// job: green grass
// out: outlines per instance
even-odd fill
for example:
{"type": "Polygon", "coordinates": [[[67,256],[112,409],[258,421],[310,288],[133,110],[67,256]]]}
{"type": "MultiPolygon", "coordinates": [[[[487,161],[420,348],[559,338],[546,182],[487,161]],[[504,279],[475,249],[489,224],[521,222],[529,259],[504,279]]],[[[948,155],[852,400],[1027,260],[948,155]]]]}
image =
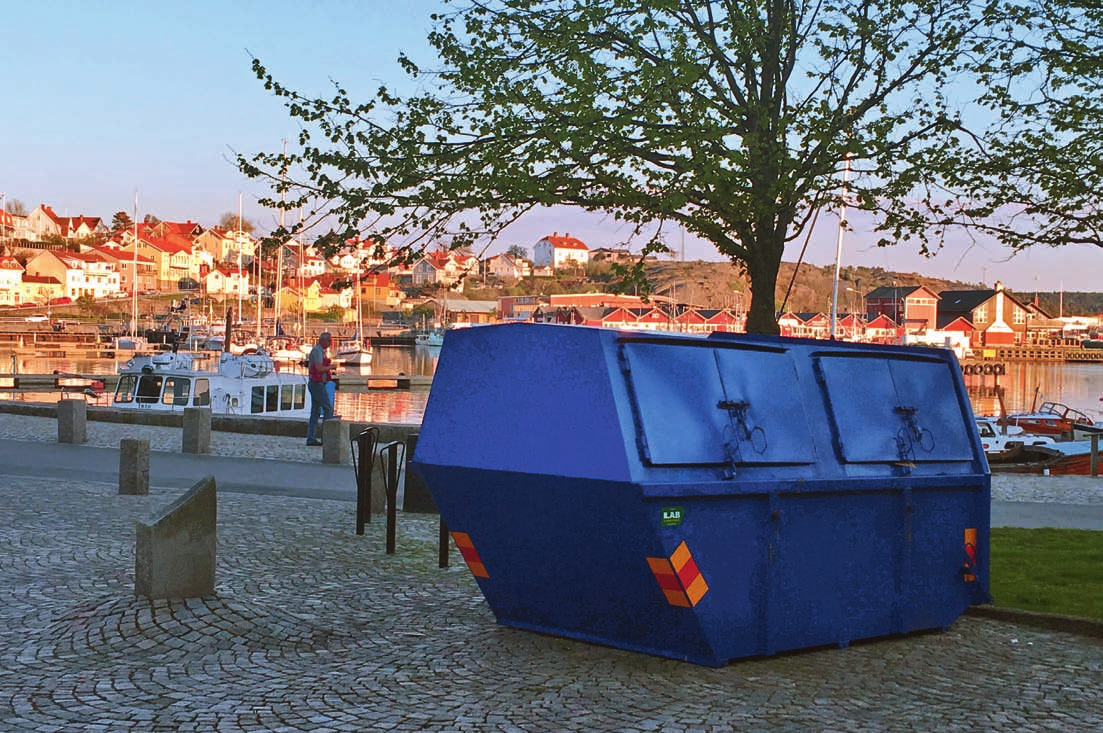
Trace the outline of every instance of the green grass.
{"type": "Polygon", "coordinates": [[[992,528],[991,532],[990,590],[995,606],[1103,620],[1103,531],[1048,529],[992,528]]]}

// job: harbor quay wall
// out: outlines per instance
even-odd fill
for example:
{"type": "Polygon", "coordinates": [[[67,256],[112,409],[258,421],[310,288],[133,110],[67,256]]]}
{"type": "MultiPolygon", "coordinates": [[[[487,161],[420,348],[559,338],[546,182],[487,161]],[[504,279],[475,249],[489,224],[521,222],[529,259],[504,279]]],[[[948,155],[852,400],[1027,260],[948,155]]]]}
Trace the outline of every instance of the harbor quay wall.
{"type": "MultiPolygon", "coordinates": [[[[215,432],[252,434],[302,438],[306,436],[306,420],[214,414],[211,418],[211,430],[215,432]]],[[[184,412],[153,412],[122,410],[106,407],[88,405],[86,420],[113,423],[149,425],[159,427],[173,427],[183,429],[184,412]]],[[[370,423],[348,420],[350,437],[354,438],[370,425],[380,429],[379,445],[397,441],[405,442],[407,436],[420,432],[420,424],[370,423]]],[[[52,403],[6,402],[0,400],[0,413],[56,418],[58,413],[57,405],[52,403]]]]}

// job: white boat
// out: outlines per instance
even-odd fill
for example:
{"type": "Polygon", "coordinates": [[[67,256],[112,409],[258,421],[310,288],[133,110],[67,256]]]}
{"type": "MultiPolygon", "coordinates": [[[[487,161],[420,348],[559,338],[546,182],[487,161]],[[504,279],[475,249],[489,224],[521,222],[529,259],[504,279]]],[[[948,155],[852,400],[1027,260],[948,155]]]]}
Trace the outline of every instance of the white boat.
{"type": "Polygon", "coordinates": [[[372,353],[363,336],[362,305],[359,264],[355,281],[356,295],[356,328],[355,335],[349,339],[335,339],[332,359],[334,363],[345,366],[365,366],[370,365],[372,358],[372,353]]]}
{"type": "Polygon", "coordinates": [[[239,355],[223,352],[219,356],[216,370],[206,369],[199,364],[207,355],[179,352],[134,357],[118,368],[120,377],[111,401],[111,406],[119,409],[164,412],[182,411],[186,407],[210,407],[213,414],[230,414],[263,417],[308,418],[307,378],[304,374],[281,370],[269,355],[261,353],[239,355]]]}
{"type": "Polygon", "coordinates": [[[112,340],[111,348],[117,350],[122,350],[137,351],[149,348],[148,340],[143,336],[120,336],[112,340]]]}
{"type": "Polygon", "coordinates": [[[287,337],[276,337],[268,341],[262,349],[277,363],[292,365],[298,365],[306,359],[309,353],[309,348],[304,348],[305,345],[297,344],[294,339],[287,337]]]}
{"type": "Polygon", "coordinates": [[[338,364],[346,366],[363,366],[370,365],[372,358],[372,354],[370,350],[358,343],[349,343],[336,348],[334,354],[333,361],[338,364]]]}
{"type": "Polygon", "coordinates": [[[433,330],[419,333],[415,336],[415,344],[420,346],[439,347],[443,345],[444,335],[444,331],[440,329],[431,329],[433,330]]]}

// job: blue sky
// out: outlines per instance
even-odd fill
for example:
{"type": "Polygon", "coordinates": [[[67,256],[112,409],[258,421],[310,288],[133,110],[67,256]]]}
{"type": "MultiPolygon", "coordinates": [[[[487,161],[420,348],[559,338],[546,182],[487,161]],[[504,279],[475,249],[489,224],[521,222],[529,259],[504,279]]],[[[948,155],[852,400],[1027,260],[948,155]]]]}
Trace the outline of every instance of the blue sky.
{"type": "MultiPolygon", "coordinates": [[[[404,82],[394,58],[403,51],[425,62],[433,60],[424,38],[439,0],[301,0],[297,2],[248,0],[175,2],[127,0],[40,0],[5,4],[0,52],[4,101],[0,125],[0,191],[29,207],[48,202],[59,214],[100,216],[108,221],[116,210],[132,211],[137,190],[139,217],[149,212],[163,219],[215,224],[224,212],[236,212],[240,192],[245,215],[265,230],[276,224],[276,215],[255,205],[263,188],[241,176],[231,162],[233,152],[278,151],[284,138],[294,139],[297,129],[280,103],[264,90],[250,70],[251,54],[261,59],[283,84],[311,94],[329,94],[331,79],[340,81],[356,98],[366,96],[381,83],[392,85],[404,82]]],[[[1103,249],[1088,247],[1036,250],[1014,256],[996,243],[960,241],[928,260],[904,245],[881,250],[870,245],[877,238],[854,220],[855,231],[844,236],[842,262],[990,284],[998,278],[1019,291],[1100,290],[1103,249]]],[[[592,247],[616,246],[628,233],[611,220],[564,211],[538,212],[518,224],[490,251],[503,251],[513,243],[530,248],[544,234],[571,232],[592,247]]],[[[805,260],[819,266],[834,263],[837,217],[823,215],[805,260]]],[[[684,246],[687,259],[720,259],[711,246],[690,237],[684,246]]],[[[800,242],[785,253],[787,262],[797,259],[800,242]]]]}

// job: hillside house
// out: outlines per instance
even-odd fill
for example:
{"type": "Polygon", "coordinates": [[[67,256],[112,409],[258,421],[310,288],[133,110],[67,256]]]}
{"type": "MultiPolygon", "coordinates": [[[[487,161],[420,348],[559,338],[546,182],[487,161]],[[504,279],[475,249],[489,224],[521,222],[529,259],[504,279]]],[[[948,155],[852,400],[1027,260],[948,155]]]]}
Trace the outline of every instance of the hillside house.
{"type": "Polygon", "coordinates": [[[418,286],[433,284],[439,284],[456,291],[462,290],[464,278],[478,271],[479,262],[476,257],[469,253],[458,251],[437,250],[428,254],[412,266],[413,285],[418,286]]]}
{"type": "Polygon", "coordinates": [[[26,274],[34,276],[54,278],[61,284],[61,293],[57,297],[66,297],[75,300],[83,296],[102,298],[119,292],[120,277],[114,263],[94,252],[80,253],[43,250],[29,260],[26,267],[26,274]]]}
{"type": "Polygon", "coordinates": [[[201,248],[210,254],[214,262],[250,264],[255,253],[257,241],[247,232],[236,230],[225,230],[219,227],[212,227],[195,236],[193,241],[194,245],[201,248]]]}
{"type": "Polygon", "coordinates": [[[156,265],[152,258],[139,254],[137,258],[137,271],[138,275],[136,285],[133,273],[135,266],[135,258],[133,250],[127,251],[118,246],[118,242],[110,242],[103,246],[82,247],[82,251],[96,252],[103,259],[114,264],[115,269],[119,274],[119,292],[127,293],[132,292],[135,288],[139,291],[154,289],[157,284],[156,265]]]}
{"type": "Polygon", "coordinates": [[[59,237],[67,241],[83,239],[99,234],[105,233],[101,218],[97,217],[79,215],[74,217],[66,216],[58,216],[50,206],[41,204],[26,216],[27,239],[34,241],[42,241],[51,236],[59,237]]]}
{"type": "Polygon", "coordinates": [[[235,266],[223,265],[214,266],[201,280],[201,284],[207,294],[232,295],[236,297],[239,293],[246,296],[249,288],[249,272],[246,268],[239,269],[235,266]]]}
{"type": "Polygon", "coordinates": [[[503,253],[489,258],[484,262],[485,271],[491,276],[501,279],[519,280],[531,275],[531,265],[524,259],[503,253]]]}
{"type": "Polygon", "coordinates": [[[385,272],[372,275],[365,275],[360,278],[360,296],[366,315],[400,307],[406,294],[394,285],[391,274],[385,272]]]}
{"type": "Polygon", "coordinates": [[[14,236],[15,230],[14,217],[5,210],[0,209],[0,237],[5,241],[14,236]]]}
{"type": "Polygon", "coordinates": [[[582,241],[568,233],[559,236],[557,232],[538,240],[533,249],[533,264],[538,267],[544,266],[558,269],[569,264],[576,266],[584,267],[589,261],[590,250],[582,241]]]}

